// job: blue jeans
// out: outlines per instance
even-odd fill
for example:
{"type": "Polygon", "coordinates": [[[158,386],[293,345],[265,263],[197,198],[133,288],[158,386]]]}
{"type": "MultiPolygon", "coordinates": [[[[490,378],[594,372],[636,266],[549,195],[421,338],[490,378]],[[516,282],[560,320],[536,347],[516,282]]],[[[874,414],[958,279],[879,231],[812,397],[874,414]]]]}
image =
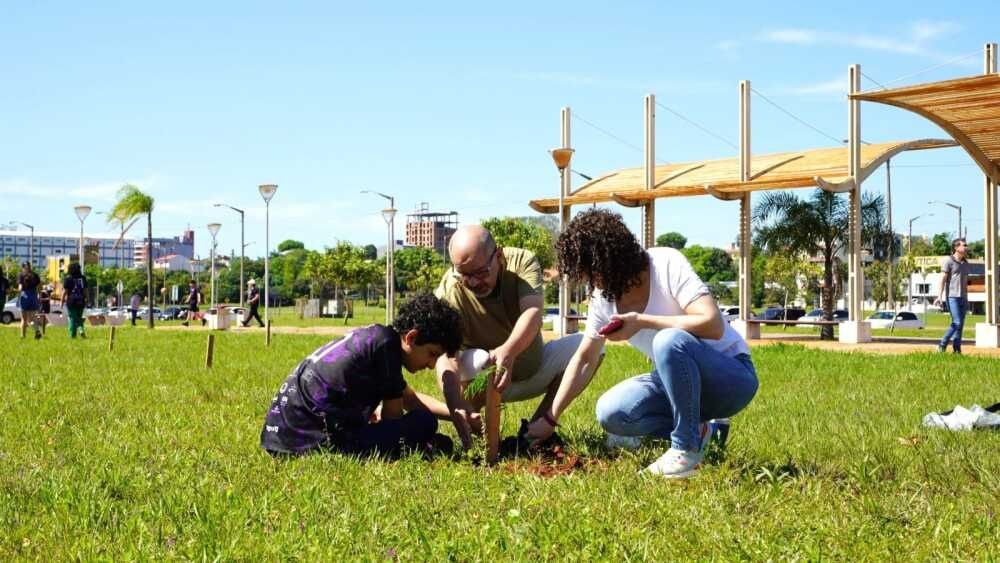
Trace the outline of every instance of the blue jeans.
{"type": "Polygon", "coordinates": [[[654,371],[622,381],[603,394],[597,402],[596,413],[599,423],[607,432],[627,436],[652,436],[670,439],[673,448],[690,451],[700,450],[699,424],[707,420],[732,416],[747,406],[755,395],[758,388],[757,376],[750,357],[744,353],[733,358],[723,354],[705,344],[702,340],[681,329],[663,329],[653,339],[654,371]]]}
{"type": "Polygon", "coordinates": [[[958,297],[949,297],[947,301],[948,303],[948,308],[952,321],[939,344],[941,348],[947,347],[949,340],[953,339],[952,344],[955,351],[960,353],[961,349],[962,334],[964,326],[964,321],[968,303],[966,298],[958,297]]]}

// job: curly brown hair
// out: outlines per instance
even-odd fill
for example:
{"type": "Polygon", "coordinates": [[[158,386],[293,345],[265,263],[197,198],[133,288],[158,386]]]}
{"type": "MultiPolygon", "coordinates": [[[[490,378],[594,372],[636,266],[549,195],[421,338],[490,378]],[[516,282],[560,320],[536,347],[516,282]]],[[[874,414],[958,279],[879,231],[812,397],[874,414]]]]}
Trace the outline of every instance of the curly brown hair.
{"type": "Polygon", "coordinates": [[[619,214],[604,209],[592,209],[579,214],[567,226],[556,242],[559,271],[574,281],[587,280],[593,286],[601,290],[605,298],[610,301],[617,301],[630,289],[638,286],[641,281],[641,273],[648,268],[648,255],[631,231],[627,228],[619,214]]]}

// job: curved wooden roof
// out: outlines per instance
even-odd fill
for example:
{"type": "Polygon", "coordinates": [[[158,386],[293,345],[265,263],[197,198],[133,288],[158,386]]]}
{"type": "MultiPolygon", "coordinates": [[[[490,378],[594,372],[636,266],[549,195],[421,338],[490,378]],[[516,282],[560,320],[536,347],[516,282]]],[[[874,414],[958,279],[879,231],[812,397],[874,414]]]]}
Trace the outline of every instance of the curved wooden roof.
{"type": "Polygon", "coordinates": [[[880,91],[857,93],[850,96],[854,99],[882,103],[908,110],[929,119],[947,132],[966,150],[987,176],[1000,183],[1000,75],[996,74],[978,76],[923,84],[880,91]]]}
{"type": "MultiPolygon", "coordinates": [[[[655,189],[645,190],[645,172],[643,167],[630,168],[607,174],[590,181],[564,199],[565,205],[578,205],[613,201],[631,207],[660,198],[702,195],[712,195],[721,199],[736,199],[746,192],[765,190],[816,187],[838,192],[850,190],[854,185],[848,173],[848,147],[831,148],[753,156],[751,160],[751,180],[740,182],[739,158],[661,165],[655,169],[655,189]]],[[[860,176],[861,182],[888,159],[904,151],[956,146],[955,141],[939,139],[917,140],[861,145],[862,169],[860,176]]],[[[558,197],[533,200],[529,203],[534,210],[543,213],[559,213],[559,201],[558,197]]]]}

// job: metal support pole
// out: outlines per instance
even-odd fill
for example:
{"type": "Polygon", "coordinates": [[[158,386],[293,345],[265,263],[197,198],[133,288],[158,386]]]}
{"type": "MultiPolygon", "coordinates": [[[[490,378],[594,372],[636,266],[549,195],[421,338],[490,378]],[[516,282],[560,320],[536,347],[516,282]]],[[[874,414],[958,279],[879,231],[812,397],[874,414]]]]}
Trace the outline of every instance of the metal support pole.
{"type": "MultiPolygon", "coordinates": [[[[1000,317],[1000,310],[998,310],[998,261],[997,257],[998,215],[998,193],[996,181],[987,176],[985,180],[985,264],[986,316],[985,323],[992,326],[993,334],[997,332],[996,326],[1000,317]]],[[[997,43],[990,43],[985,46],[984,74],[997,74],[998,60],[997,43]]]]}
{"type": "Polygon", "coordinates": [[[887,159],[886,164],[886,189],[887,215],[889,236],[887,258],[888,265],[887,296],[887,301],[894,312],[896,308],[894,297],[895,298],[893,271],[893,254],[895,238],[893,229],[892,216],[891,179],[891,159],[887,159]]]}
{"type": "MultiPolygon", "coordinates": [[[[849,100],[849,133],[848,137],[849,161],[849,174],[855,181],[849,197],[850,244],[849,251],[849,278],[848,282],[849,300],[849,321],[860,321],[862,314],[861,307],[863,295],[863,272],[861,266],[861,215],[860,211],[861,189],[860,177],[861,163],[860,102],[856,100],[849,100]]],[[[860,65],[855,64],[849,67],[850,94],[860,91],[860,65]]]]}
{"type": "MultiPolygon", "coordinates": [[[[744,322],[751,319],[750,313],[752,302],[752,296],[751,273],[752,269],[751,218],[751,192],[745,192],[740,199],[739,251],[740,249],[739,270],[739,319],[744,322]]],[[[751,102],[750,96],[751,90],[750,81],[744,80],[739,82],[739,94],[740,98],[739,113],[740,122],[739,127],[739,160],[740,182],[748,182],[751,175],[751,134],[750,130],[751,102]]]]}
{"type": "MultiPolygon", "coordinates": [[[[656,136],[655,123],[655,95],[649,93],[644,99],[644,182],[646,191],[655,189],[655,140],[656,136]]],[[[649,248],[655,245],[655,200],[650,200],[643,205],[643,247],[649,248]]]]}
{"type": "MultiPolygon", "coordinates": [[[[557,326],[553,327],[560,338],[566,335],[567,317],[569,313],[569,284],[566,276],[560,274],[558,293],[558,317],[557,326]]],[[[564,205],[564,199],[570,195],[571,189],[571,177],[567,170],[560,169],[560,191],[559,195],[560,203],[559,233],[563,233],[570,218],[570,208],[564,205]]],[[[562,107],[560,114],[561,148],[571,148],[571,107],[562,107]]]]}
{"type": "MultiPolygon", "coordinates": [[[[265,324],[269,326],[269,307],[270,303],[269,296],[269,282],[270,284],[269,270],[269,201],[265,201],[265,271],[264,275],[265,279],[265,324]]],[[[266,344],[269,345],[269,338],[266,339],[266,344]]]]}
{"type": "Polygon", "coordinates": [[[245,308],[245,280],[244,275],[245,253],[245,242],[244,244],[245,236],[244,213],[241,209],[240,213],[241,219],[241,251],[240,274],[240,307],[245,308]]]}

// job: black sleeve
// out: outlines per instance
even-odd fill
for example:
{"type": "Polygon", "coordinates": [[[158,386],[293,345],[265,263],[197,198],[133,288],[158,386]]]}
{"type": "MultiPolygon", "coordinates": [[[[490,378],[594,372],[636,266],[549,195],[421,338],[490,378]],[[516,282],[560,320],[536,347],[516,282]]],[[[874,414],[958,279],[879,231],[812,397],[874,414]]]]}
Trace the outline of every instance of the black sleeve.
{"type": "Polygon", "coordinates": [[[379,337],[373,342],[374,366],[380,383],[379,387],[383,401],[401,398],[407,385],[402,374],[402,365],[400,337],[394,330],[384,327],[380,327],[379,337]]]}

